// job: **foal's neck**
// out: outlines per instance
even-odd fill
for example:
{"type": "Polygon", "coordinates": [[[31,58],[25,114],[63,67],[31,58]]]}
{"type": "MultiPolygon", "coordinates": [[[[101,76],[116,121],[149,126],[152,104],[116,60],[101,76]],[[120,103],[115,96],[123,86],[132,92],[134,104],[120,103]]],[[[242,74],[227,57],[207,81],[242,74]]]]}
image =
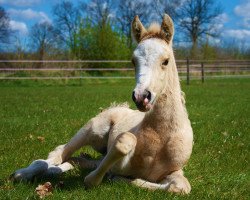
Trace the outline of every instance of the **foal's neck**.
{"type": "Polygon", "coordinates": [[[181,124],[183,117],[187,116],[185,105],[183,105],[182,101],[181,90],[176,66],[174,65],[171,70],[171,74],[172,75],[168,76],[167,85],[163,92],[159,95],[156,101],[152,110],[146,114],[145,120],[146,124],[159,132],[167,130],[170,131],[178,128],[181,124]]]}

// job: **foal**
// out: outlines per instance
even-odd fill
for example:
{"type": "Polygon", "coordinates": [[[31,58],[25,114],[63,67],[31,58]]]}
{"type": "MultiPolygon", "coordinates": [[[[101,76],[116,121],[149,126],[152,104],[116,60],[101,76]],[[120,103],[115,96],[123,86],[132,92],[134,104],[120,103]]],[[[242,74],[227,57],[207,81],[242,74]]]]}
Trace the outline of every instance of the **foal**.
{"type": "Polygon", "coordinates": [[[179,193],[189,193],[191,189],[189,182],[184,176],[182,169],[187,162],[192,152],[193,134],[181,90],[172,47],[172,43],[174,32],[174,26],[170,17],[165,14],[161,26],[153,23],[148,30],[144,28],[137,15],[132,22],[132,35],[138,44],[133,54],[132,61],[134,65],[136,73],[136,85],[132,95],[133,100],[139,110],[131,110],[125,105],[121,105],[113,106],[105,110],[92,119],[82,128],[78,132],[67,144],[59,146],[49,154],[47,160],[35,160],[31,165],[26,168],[18,170],[13,174],[14,180],[29,180],[37,176],[52,174],[59,174],[73,168],[72,160],[81,166],[87,168],[95,168],[92,172],[84,178],[84,182],[87,187],[92,187],[100,184],[105,174],[109,172],[135,185],[153,190],[158,189],[179,193]],[[98,161],[88,160],[84,158],[71,158],[71,155],[78,149],[86,145],[90,145],[96,150],[100,152],[107,151],[102,160],[98,161]]]}

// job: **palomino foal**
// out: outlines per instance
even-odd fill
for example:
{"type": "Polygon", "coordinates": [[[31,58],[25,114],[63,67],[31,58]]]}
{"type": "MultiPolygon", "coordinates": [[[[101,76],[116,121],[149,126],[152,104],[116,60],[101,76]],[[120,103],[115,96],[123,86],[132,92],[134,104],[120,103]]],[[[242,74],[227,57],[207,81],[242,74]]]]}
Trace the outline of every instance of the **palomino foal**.
{"type": "Polygon", "coordinates": [[[131,110],[125,105],[121,105],[113,106],[105,110],[89,121],[67,144],[59,146],[53,151],[49,155],[47,160],[35,160],[30,166],[16,171],[12,176],[14,180],[29,180],[37,176],[52,174],[59,174],[73,168],[72,162],[77,163],[86,168],[95,168],[92,172],[84,178],[84,182],[87,187],[92,187],[100,184],[105,174],[109,172],[135,185],[153,190],[158,189],[179,193],[189,193],[191,189],[189,182],[184,176],[182,169],[187,162],[192,152],[193,134],[181,90],[172,47],[172,43],[174,31],[174,26],[170,17],[165,14],[163,20],[162,25],[153,24],[146,30],[136,15],[132,23],[132,35],[138,44],[133,54],[132,61],[135,67],[136,73],[136,86],[132,94],[132,98],[139,110],[131,110]],[[90,145],[99,152],[106,152],[103,159],[99,161],[89,160],[85,158],[71,158],[71,156],[76,150],[85,145],[90,145]]]}

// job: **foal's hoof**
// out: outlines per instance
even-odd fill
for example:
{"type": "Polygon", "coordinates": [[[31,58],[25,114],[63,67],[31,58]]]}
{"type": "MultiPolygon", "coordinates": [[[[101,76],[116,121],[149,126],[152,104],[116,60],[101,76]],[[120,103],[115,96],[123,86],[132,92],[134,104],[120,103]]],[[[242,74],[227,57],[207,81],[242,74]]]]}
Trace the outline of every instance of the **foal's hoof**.
{"type": "Polygon", "coordinates": [[[28,173],[27,169],[26,171],[27,168],[23,168],[18,170],[17,171],[10,175],[10,180],[15,181],[13,182],[27,181],[31,181],[33,179],[33,175],[28,173]]]}
{"type": "Polygon", "coordinates": [[[40,175],[44,173],[48,168],[48,164],[42,160],[37,160],[33,162],[32,161],[31,165],[26,168],[23,168],[18,170],[12,174],[10,176],[10,180],[15,181],[13,182],[26,181],[32,181],[33,179],[36,175],[40,175]]]}
{"type": "Polygon", "coordinates": [[[191,190],[191,187],[188,181],[183,181],[179,182],[173,181],[174,182],[170,183],[170,185],[168,189],[169,192],[171,192],[184,195],[189,194],[191,190]]]}
{"type": "Polygon", "coordinates": [[[102,178],[97,177],[94,171],[92,172],[85,177],[84,182],[85,187],[88,189],[98,186],[101,182],[102,180],[102,178]]]}

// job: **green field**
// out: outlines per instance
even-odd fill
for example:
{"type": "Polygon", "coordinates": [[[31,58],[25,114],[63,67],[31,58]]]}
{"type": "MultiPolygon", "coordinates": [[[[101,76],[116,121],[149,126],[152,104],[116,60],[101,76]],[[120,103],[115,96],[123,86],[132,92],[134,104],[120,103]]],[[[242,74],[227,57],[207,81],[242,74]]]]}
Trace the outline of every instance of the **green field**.
{"type": "MultiPolygon", "coordinates": [[[[192,185],[192,190],[189,196],[180,196],[161,191],[153,192],[137,188],[122,182],[110,182],[107,178],[99,187],[89,190],[84,189],[83,180],[87,172],[76,169],[50,181],[54,185],[63,180],[64,185],[54,190],[53,195],[46,198],[48,199],[149,199],[250,199],[250,79],[237,79],[209,80],[203,84],[198,81],[192,81],[188,87],[183,83],[183,89],[186,94],[187,107],[194,131],[194,149],[189,163],[185,168],[185,172],[192,185]]],[[[0,199],[40,199],[34,192],[38,184],[46,182],[48,180],[37,180],[32,183],[18,183],[14,184],[8,180],[8,176],[15,170],[27,166],[35,159],[46,158],[47,154],[58,145],[67,142],[83,124],[98,113],[100,107],[104,108],[109,106],[112,101],[121,102],[128,101],[134,109],[131,99],[131,93],[134,86],[134,80],[96,81],[92,80],[86,82],[82,79],[82,82],[36,82],[32,81],[10,82],[0,82],[0,199]],[[45,138],[42,142],[39,137],[45,138]]],[[[91,150],[93,156],[97,156],[91,150]]]]}

